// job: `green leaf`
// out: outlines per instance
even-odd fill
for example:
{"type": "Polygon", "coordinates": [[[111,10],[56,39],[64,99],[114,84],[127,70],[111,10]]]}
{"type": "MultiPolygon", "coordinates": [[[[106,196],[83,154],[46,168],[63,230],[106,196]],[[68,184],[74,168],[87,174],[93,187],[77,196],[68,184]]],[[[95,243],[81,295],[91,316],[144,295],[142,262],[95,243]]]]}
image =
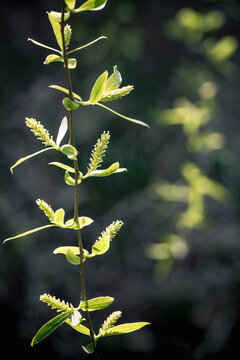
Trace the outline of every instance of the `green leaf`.
{"type": "Polygon", "coordinates": [[[89,310],[87,311],[92,311],[99,310],[103,309],[109,306],[114,302],[114,298],[107,296],[105,297],[99,297],[88,300],[80,303],[80,309],[84,311],[89,310]]]}
{"type": "Polygon", "coordinates": [[[100,177],[104,177],[109,176],[113,174],[120,173],[128,170],[125,168],[119,168],[119,164],[120,163],[116,162],[106,169],[99,170],[95,170],[91,172],[88,176],[100,177]]]}
{"type": "Polygon", "coordinates": [[[78,219],[79,223],[78,227],[77,225],[74,221],[74,219],[71,219],[66,222],[65,225],[66,228],[70,228],[75,230],[80,229],[81,229],[86,226],[90,225],[93,221],[91,218],[87,217],[79,217],[78,219]]]}
{"type": "Polygon", "coordinates": [[[78,151],[73,146],[69,144],[64,144],[66,145],[61,146],[60,151],[65,155],[68,157],[71,156],[69,157],[73,156],[77,156],[78,155],[78,151]]]}
{"type": "Polygon", "coordinates": [[[75,69],[77,65],[77,60],[75,58],[72,58],[68,59],[68,68],[71,69],[75,69]]]}
{"type": "Polygon", "coordinates": [[[37,45],[44,48],[57,52],[61,54],[61,51],[57,50],[58,49],[53,48],[41,43],[34,40],[30,38],[28,38],[28,41],[30,41],[36,45],[37,45]]]}
{"type": "Polygon", "coordinates": [[[51,55],[48,55],[44,62],[44,64],[48,64],[54,62],[62,62],[62,57],[58,55],[54,54],[49,54],[51,55]]]}
{"type": "Polygon", "coordinates": [[[56,211],[54,215],[54,219],[53,222],[57,225],[62,226],[64,225],[64,221],[65,213],[64,209],[61,208],[57,210],[56,211]]]}
{"type": "Polygon", "coordinates": [[[104,8],[108,0],[88,0],[78,8],[73,11],[73,12],[78,13],[83,11],[92,10],[100,10],[104,8]]]}
{"type": "Polygon", "coordinates": [[[133,323],[127,323],[119,325],[112,327],[107,330],[105,330],[101,336],[101,337],[117,335],[124,334],[136,331],[149,324],[148,322],[135,322],[133,323]]]}
{"type": "MultiPolygon", "coordinates": [[[[79,265],[80,263],[80,257],[74,254],[74,252],[72,252],[69,248],[66,253],[66,258],[70,264],[71,263],[73,265],[79,265]]],[[[87,259],[85,258],[84,258],[83,261],[87,259]]]]}
{"type": "Polygon", "coordinates": [[[10,169],[11,173],[13,173],[13,169],[20,164],[25,161],[39,154],[48,150],[55,149],[52,147],[48,148],[46,148],[37,152],[27,156],[19,159],[10,169]]]}
{"type": "Polygon", "coordinates": [[[73,254],[78,255],[79,255],[79,247],[73,246],[62,246],[64,247],[59,247],[54,250],[53,253],[56,254],[62,254],[66,255],[67,251],[70,250],[73,254]]]}
{"type": "Polygon", "coordinates": [[[117,65],[116,64],[113,68],[114,70],[112,75],[108,78],[105,89],[104,93],[106,93],[110,91],[118,89],[122,82],[122,78],[120,73],[117,69],[117,65]]]}
{"type": "Polygon", "coordinates": [[[103,254],[107,252],[109,248],[111,239],[109,235],[105,235],[92,246],[92,256],[99,255],[103,254]]]}
{"type": "Polygon", "coordinates": [[[97,42],[102,39],[107,39],[107,37],[106,36],[102,36],[84,45],[72,50],[67,52],[67,54],[69,54],[83,49],[95,43],[96,42],[97,42]]]}
{"type": "Polygon", "coordinates": [[[67,97],[65,97],[62,102],[63,106],[68,110],[69,110],[69,111],[78,109],[79,105],[77,102],[71,100],[67,97]]]}
{"type": "Polygon", "coordinates": [[[59,128],[57,137],[56,141],[56,145],[59,146],[65,135],[68,129],[68,121],[66,116],[65,116],[62,121],[59,128]]]}
{"type": "Polygon", "coordinates": [[[46,228],[56,226],[55,224],[49,224],[47,225],[33,229],[26,232],[20,234],[13,237],[8,238],[3,241],[3,243],[7,242],[7,241],[22,237],[24,237],[33,233],[37,232],[46,228]]]}
{"type": "MultiPolygon", "coordinates": [[[[53,85],[49,86],[49,87],[63,92],[69,94],[69,90],[60,86],[56,85],[53,85]]],[[[78,95],[74,93],[73,92],[73,96],[80,101],[82,101],[81,97],[78,95]]]]}
{"type": "Polygon", "coordinates": [[[99,103],[95,104],[104,108],[118,116],[123,118],[127,120],[135,123],[141,125],[145,126],[149,128],[149,125],[141,121],[131,118],[125,116],[117,112],[102,104],[99,103]]]}
{"type": "Polygon", "coordinates": [[[75,326],[71,324],[70,318],[69,320],[68,318],[65,322],[75,330],[85,335],[90,336],[90,332],[88,328],[81,324],[75,326]]]}
{"type": "MultiPolygon", "coordinates": [[[[50,14],[51,18],[56,22],[60,23],[62,18],[62,16],[61,12],[59,12],[51,11],[50,14]]],[[[64,21],[68,20],[70,16],[70,14],[71,13],[67,12],[64,15],[64,21]]]]}
{"type": "Polygon", "coordinates": [[[55,12],[50,12],[49,14],[48,12],[48,17],[53,29],[57,42],[61,50],[63,49],[62,39],[61,30],[61,26],[57,20],[56,21],[56,16],[55,12]]]}
{"type": "Polygon", "coordinates": [[[95,349],[92,342],[90,343],[85,347],[86,346],[82,346],[83,349],[86,353],[91,354],[95,351],[95,349]]]}
{"type": "Polygon", "coordinates": [[[65,312],[59,315],[52,319],[40,328],[40,329],[35,336],[32,341],[31,346],[33,346],[38,343],[45,339],[47,337],[53,332],[60,326],[71,316],[72,312],[72,311],[68,312],[65,312]]]}
{"type": "Polygon", "coordinates": [[[69,9],[73,10],[75,7],[76,0],[65,0],[65,2],[69,9]]]}
{"type": "MultiPolygon", "coordinates": [[[[71,186],[75,186],[75,178],[72,178],[70,175],[68,170],[65,172],[64,179],[67,185],[71,186]]],[[[81,182],[82,181],[80,177],[79,177],[77,182],[78,186],[81,182]]]]}
{"type": "Polygon", "coordinates": [[[101,98],[104,92],[108,76],[108,72],[106,71],[100,75],[96,81],[92,89],[89,100],[89,104],[93,105],[97,103],[101,98]]]}
{"type": "Polygon", "coordinates": [[[68,172],[75,173],[75,169],[71,167],[68,166],[68,165],[60,163],[61,162],[52,162],[48,164],[50,165],[54,165],[58,167],[68,171],[68,172]]]}

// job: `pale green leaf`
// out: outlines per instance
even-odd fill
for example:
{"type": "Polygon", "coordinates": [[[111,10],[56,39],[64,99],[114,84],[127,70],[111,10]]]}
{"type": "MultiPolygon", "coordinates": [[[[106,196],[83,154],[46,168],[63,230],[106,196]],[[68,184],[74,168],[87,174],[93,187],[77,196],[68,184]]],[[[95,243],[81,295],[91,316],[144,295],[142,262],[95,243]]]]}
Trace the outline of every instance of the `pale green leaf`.
{"type": "Polygon", "coordinates": [[[120,72],[118,70],[116,64],[113,68],[114,70],[112,75],[108,78],[105,89],[104,93],[106,93],[110,91],[118,89],[122,82],[122,78],[120,72]]]}
{"type": "Polygon", "coordinates": [[[46,148],[37,152],[27,156],[19,159],[10,169],[11,173],[13,173],[13,169],[20,164],[25,161],[39,154],[48,150],[55,149],[52,147],[48,148],[46,148]]]}
{"type": "Polygon", "coordinates": [[[71,317],[71,321],[70,319],[72,325],[74,326],[78,326],[76,325],[80,324],[81,320],[82,320],[82,316],[79,311],[75,310],[71,317]]]}
{"type": "Polygon", "coordinates": [[[53,48],[41,43],[30,38],[28,38],[28,41],[30,41],[36,45],[37,45],[39,46],[47,49],[50,50],[57,52],[61,54],[61,53],[62,52],[57,49],[53,48]]]}
{"type": "Polygon", "coordinates": [[[106,71],[100,75],[94,84],[94,85],[91,92],[89,100],[89,104],[93,105],[97,103],[101,98],[104,92],[108,76],[108,72],[106,71]]]}
{"type": "Polygon", "coordinates": [[[90,343],[85,347],[86,346],[82,346],[83,349],[86,353],[91,354],[95,351],[95,349],[92,342],[90,343]]]}
{"type": "Polygon", "coordinates": [[[68,68],[71,69],[75,69],[77,65],[77,60],[75,58],[72,58],[68,59],[68,68]]]}
{"type": "MultiPolygon", "coordinates": [[[[50,14],[51,18],[56,22],[60,23],[61,22],[62,16],[61,12],[59,12],[51,11],[50,14]]],[[[70,13],[69,12],[65,12],[64,17],[64,21],[68,20],[70,16],[70,13]]]]}
{"type": "Polygon", "coordinates": [[[59,146],[65,135],[68,129],[68,121],[66,116],[65,116],[62,121],[59,128],[57,137],[56,141],[56,145],[59,146]]]}
{"type": "Polygon", "coordinates": [[[59,247],[54,250],[53,253],[56,254],[62,254],[66,255],[67,251],[70,250],[71,250],[72,253],[76,255],[79,255],[79,247],[73,246],[62,246],[64,247],[59,247]]]}
{"type": "Polygon", "coordinates": [[[65,312],[59,315],[52,319],[44,325],[42,326],[33,339],[31,343],[31,346],[33,346],[38,343],[45,339],[47,337],[53,332],[60,326],[71,316],[72,312],[72,311],[68,312],[65,312]]]}
{"type": "Polygon", "coordinates": [[[50,227],[57,226],[54,224],[49,224],[47,225],[33,229],[26,232],[20,234],[13,237],[8,238],[3,241],[4,243],[10,240],[16,239],[19,238],[24,237],[31,234],[50,227]]]}
{"type": "Polygon", "coordinates": [[[75,173],[75,169],[71,167],[68,166],[68,165],[60,163],[61,162],[52,162],[48,164],[50,165],[54,165],[58,167],[68,171],[68,172],[75,173]]]}
{"type": "MultiPolygon", "coordinates": [[[[63,92],[67,94],[69,94],[69,90],[60,86],[56,85],[50,85],[49,87],[63,92]]],[[[73,96],[80,101],[82,101],[81,97],[78,95],[74,93],[73,92],[73,96]]]]}
{"type": "Polygon", "coordinates": [[[91,172],[88,176],[100,177],[104,177],[109,176],[113,174],[120,173],[128,170],[125,168],[119,168],[119,164],[120,163],[116,162],[106,169],[99,170],[95,170],[91,172]]]}
{"type": "Polygon", "coordinates": [[[141,121],[131,118],[125,116],[117,112],[102,104],[98,103],[96,105],[100,106],[108,110],[118,116],[123,118],[127,120],[135,123],[141,125],[145,126],[149,128],[149,125],[141,121]]]}
{"type": "Polygon", "coordinates": [[[53,29],[57,42],[61,50],[63,49],[62,39],[61,30],[61,26],[57,20],[56,22],[56,17],[54,12],[50,12],[52,13],[48,13],[48,17],[53,29]]]}
{"type": "Polygon", "coordinates": [[[73,101],[67,97],[65,97],[62,102],[62,103],[66,110],[67,109],[68,111],[72,111],[78,109],[79,105],[77,102],[73,101]]]}
{"type": "Polygon", "coordinates": [[[91,218],[87,217],[79,217],[78,220],[79,223],[77,227],[77,225],[74,221],[74,219],[71,219],[66,222],[65,225],[66,228],[77,230],[77,229],[81,229],[86,226],[90,225],[93,221],[91,218]]]}
{"type": "Polygon", "coordinates": [[[75,8],[76,0],[65,0],[65,2],[69,9],[73,10],[75,8]]]}
{"type": "Polygon", "coordinates": [[[63,61],[61,56],[55,54],[52,54],[48,55],[44,62],[44,64],[48,64],[54,62],[61,62],[63,61]]]}
{"type": "Polygon", "coordinates": [[[136,331],[149,324],[148,322],[135,322],[133,323],[127,323],[115,326],[108,329],[103,332],[101,336],[110,336],[124,334],[136,331]]]}
{"type": "Polygon", "coordinates": [[[66,145],[61,146],[60,151],[65,155],[68,157],[71,156],[76,156],[78,155],[78,151],[73,146],[69,144],[64,144],[66,145]]]}
{"type": "Polygon", "coordinates": [[[85,335],[90,336],[90,332],[88,328],[81,324],[75,325],[77,326],[72,325],[70,319],[67,319],[65,322],[75,330],[85,335]]]}
{"type": "MultiPolygon", "coordinates": [[[[65,172],[64,179],[67,185],[71,186],[75,186],[75,178],[71,177],[71,175],[70,175],[68,170],[65,172]]],[[[79,176],[78,179],[77,184],[79,185],[81,183],[81,179],[79,176]]]]}
{"type": "Polygon", "coordinates": [[[114,302],[114,298],[107,296],[105,297],[99,297],[88,300],[80,303],[80,309],[84,311],[91,311],[100,310],[105,308],[109,306],[114,302]]]}
{"type": "Polygon", "coordinates": [[[106,36],[102,36],[84,45],[72,50],[67,52],[67,54],[69,54],[83,49],[97,42],[102,39],[107,39],[107,37],[106,36]]]}
{"type": "Polygon", "coordinates": [[[101,255],[107,252],[109,248],[111,239],[109,235],[106,235],[102,237],[92,246],[92,254],[90,254],[94,256],[97,255],[101,255]]]}
{"type": "MultiPolygon", "coordinates": [[[[67,261],[73,265],[79,265],[80,263],[80,257],[74,254],[74,252],[72,252],[69,248],[66,253],[66,257],[67,261]]],[[[83,259],[86,260],[86,259],[87,258],[83,259]]]]}
{"type": "Polygon", "coordinates": [[[53,221],[56,225],[60,226],[63,226],[64,225],[64,221],[65,213],[64,209],[60,208],[61,209],[56,210],[54,215],[54,219],[53,221]]]}
{"type": "Polygon", "coordinates": [[[78,13],[83,11],[92,10],[100,10],[104,8],[108,0],[89,0],[84,3],[78,8],[73,11],[73,12],[78,13]]]}

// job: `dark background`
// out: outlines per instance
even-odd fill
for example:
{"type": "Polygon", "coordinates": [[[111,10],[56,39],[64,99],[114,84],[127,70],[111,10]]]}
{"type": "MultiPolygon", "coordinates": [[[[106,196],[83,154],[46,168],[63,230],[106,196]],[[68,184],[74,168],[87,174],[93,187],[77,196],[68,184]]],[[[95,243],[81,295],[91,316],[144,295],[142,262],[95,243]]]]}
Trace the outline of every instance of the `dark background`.
{"type": "MultiPolygon", "coordinates": [[[[87,12],[70,17],[73,30],[72,47],[76,47],[105,34],[109,38],[76,54],[79,67],[71,72],[74,90],[87,100],[94,80],[106,69],[110,72],[116,63],[123,77],[123,85],[134,84],[135,90],[129,96],[109,106],[128,116],[148,122],[150,129],[135,125],[100,109],[81,109],[75,114],[77,146],[80,154],[81,169],[86,169],[91,150],[103,130],[110,130],[111,140],[104,167],[118,160],[129,172],[102,179],[90,179],[80,185],[80,214],[95,219],[94,224],[82,230],[84,246],[89,249],[102,231],[114,220],[123,220],[125,225],[111,244],[109,252],[86,263],[85,267],[88,298],[106,295],[115,297],[115,303],[105,310],[92,314],[95,331],[112,311],[122,310],[122,322],[149,321],[152,325],[135,333],[105,339],[98,344],[102,359],[126,356],[136,359],[168,359],[179,356],[189,359],[239,359],[240,313],[240,240],[239,236],[240,198],[239,142],[240,94],[239,69],[240,59],[238,47],[240,28],[239,21],[240,7],[237,1],[205,1],[109,0],[105,9],[98,12],[87,12]],[[228,195],[221,203],[210,197],[199,197],[203,202],[203,214],[200,222],[186,228],[179,226],[178,219],[187,208],[187,202],[169,201],[169,192],[161,191],[162,181],[181,186],[190,186],[198,194],[199,184],[187,183],[180,170],[185,161],[194,163],[206,177],[228,190],[228,195]],[[221,133],[224,143],[218,146],[195,150],[199,134],[180,125],[162,127],[167,108],[172,110],[178,98],[199,108],[204,107],[210,119],[203,126],[204,131],[221,133]],[[216,42],[227,36],[232,36],[220,50],[220,55],[207,55],[205,39],[214,38],[216,42]],[[198,23],[199,19],[214,11],[221,12],[220,24],[209,28],[198,23]],[[198,14],[195,20],[185,14],[179,21],[179,14],[185,8],[193,9],[198,14]],[[171,247],[165,237],[171,233],[178,237],[177,248],[171,247]],[[204,90],[209,86],[217,91],[212,94],[204,90]],[[165,246],[153,248],[152,244],[162,244],[165,246]],[[193,147],[189,146],[189,139],[193,139],[193,147]]],[[[41,145],[25,127],[24,117],[35,117],[55,136],[65,112],[61,104],[62,94],[47,87],[52,84],[66,85],[61,63],[42,65],[49,52],[26,41],[28,37],[55,47],[55,41],[46,13],[51,10],[59,11],[59,1],[8,1],[1,4],[1,40],[0,55],[1,93],[0,100],[1,176],[0,216],[2,240],[26,230],[46,224],[44,216],[35,204],[37,198],[43,199],[55,209],[63,207],[68,217],[72,217],[73,190],[65,185],[62,170],[46,165],[52,161],[63,161],[62,155],[49,152],[24,163],[11,174],[9,168],[17,159],[41,149],[41,145]]],[[[51,229],[1,245],[0,253],[1,352],[11,358],[39,359],[45,357],[56,359],[72,359],[87,358],[80,345],[87,344],[85,337],[64,325],[42,343],[31,349],[30,342],[37,330],[55,314],[39,301],[40,294],[49,293],[74,304],[78,304],[80,293],[79,270],[52,252],[58,246],[75,245],[75,238],[70,231],[51,229]]],[[[194,122],[194,108],[190,109],[190,120],[194,122]]]]}

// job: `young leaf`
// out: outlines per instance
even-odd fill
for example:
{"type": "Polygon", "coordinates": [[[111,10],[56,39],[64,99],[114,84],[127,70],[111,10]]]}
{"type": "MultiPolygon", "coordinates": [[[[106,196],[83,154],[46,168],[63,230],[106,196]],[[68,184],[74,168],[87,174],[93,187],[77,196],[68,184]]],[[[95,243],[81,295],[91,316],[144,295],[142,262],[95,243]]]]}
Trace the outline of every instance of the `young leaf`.
{"type": "Polygon", "coordinates": [[[76,255],[79,255],[79,247],[73,246],[62,246],[64,247],[59,247],[55,249],[53,253],[56,254],[62,254],[66,255],[67,251],[70,250],[71,250],[72,253],[76,255]]]}
{"type": "Polygon", "coordinates": [[[50,50],[57,52],[60,54],[61,54],[61,51],[58,50],[54,48],[48,46],[39,42],[37,42],[37,41],[30,38],[28,38],[28,41],[30,41],[36,45],[37,45],[39,46],[47,49],[50,50]]]}
{"type": "Polygon", "coordinates": [[[65,213],[64,209],[61,208],[57,210],[56,211],[54,215],[54,219],[53,221],[56,225],[60,226],[63,226],[64,225],[64,221],[65,213]]]}
{"type": "Polygon", "coordinates": [[[108,72],[106,71],[100,75],[96,81],[92,89],[89,100],[89,104],[93,105],[97,103],[101,98],[105,90],[105,88],[108,76],[108,72]]]}
{"type": "Polygon", "coordinates": [[[73,10],[75,7],[76,0],[65,0],[65,2],[69,9],[73,10]]]}
{"type": "Polygon", "coordinates": [[[78,220],[79,223],[77,227],[77,225],[74,221],[74,219],[72,219],[68,220],[65,224],[65,228],[74,229],[74,230],[81,229],[86,226],[90,225],[93,221],[91,218],[87,217],[79,217],[78,220]]]}
{"type": "MultiPolygon", "coordinates": [[[[51,18],[56,22],[60,23],[61,22],[62,16],[61,12],[59,12],[51,11],[50,14],[51,18]]],[[[68,20],[70,16],[70,13],[67,11],[64,15],[64,21],[68,20]]]]}
{"type": "MultiPolygon", "coordinates": [[[[75,186],[75,179],[71,177],[68,170],[65,172],[64,179],[66,184],[70,186],[75,186]]],[[[80,184],[81,182],[81,178],[78,178],[78,179],[77,183],[80,184]]]]}
{"type": "Polygon", "coordinates": [[[115,326],[108,329],[104,331],[101,335],[101,337],[117,335],[129,333],[140,329],[145,326],[150,324],[147,322],[135,322],[133,323],[127,323],[115,326]]]}
{"type": "Polygon", "coordinates": [[[75,69],[77,65],[77,60],[75,58],[72,58],[68,59],[68,68],[71,69],[75,69]]]}
{"type": "Polygon", "coordinates": [[[68,311],[70,312],[65,312],[59,315],[52,319],[40,328],[40,329],[32,340],[31,346],[33,346],[38,343],[45,339],[47,337],[53,332],[60,326],[71,316],[72,312],[73,311],[68,311]]]}
{"type": "Polygon", "coordinates": [[[92,311],[99,310],[103,309],[109,306],[114,302],[114,298],[107,296],[105,297],[99,297],[88,300],[80,303],[80,309],[84,311],[89,310],[87,311],[92,311]]]}
{"type": "Polygon", "coordinates": [[[106,93],[110,91],[118,89],[122,82],[122,78],[120,73],[117,68],[117,66],[116,64],[113,68],[113,74],[108,78],[105,89],[104,93],[106,93]]]}
{"type": "MultiPolygon", "coordinates": [[[[50,85],[49,87],[63,92],[67,94],[69,94],[69,90],[60,86],[56,85],[50,85]]],[[[80,101],[82,101],[81,97],[78,95],[74,93],[73,92],[73,96],[80,101]]]]}
{"type": "Polygon", "coordinates": [[[67,97],[65,97],[62,102],[62,103],[66,110],[67,109],[69,111],[78,109],[79,105],[77,102],[73,101],[67,97]]]}
{"type": "Polygon", "coordinates": [[[57,137],[56,141],[56,145],[59,146],[65,135],[68,129],[68,121],[66,116],[65,116],[62,121],[59,128],[57,137]]]}
{"type": "Polygon", "coordinates": [[[61,62],[63,61],[61,56],[59,56],[55,54],[52,54],[48,55],[44,62],[45,65],[53,62],[61,62]]]}
{"type": "Polygon", "coordinates": [[[106,234],[106,235],[100,238],[92,247],[92,254],[90,255],[94,256],[97,255],[101,255],[108,251],[110,244],[110,240],[111,240],[110,236],[106,234]]]}
{"type": "Polygon", "coordinates": [[[68,157],[71,156],[69,157],[73,156],[77,156],[78,155],[78,151],[73,146],[69,144],[64,144],[66,145],[61,146],[60,151],[65,155],[68,157]]]}
{"type": "Polygon", "coordinates": [[[95,351],[95,349],[92,342],[90,343],[85,347],[86,346],[82,346],[83,349],[86,353],[91,354],[95,351]]]}
{"type": "Polygon", "coordinates": [[[37,232],[46,228],[56,226],[55,224],[49,224],[47,225],[33,229],[26,232],[20,234],[13,237],[8,238],[3,241],[3,243],[7,242],[7,241],[22,237],[24,237],[33,233],[37,232]]]}
{"type": "Polygon", "coordinates": [[[67,319],[65,322],[75,330],[85,335],[90,336],[90,332],[88,328],[81,324],[74,326],[76,325],[72,325],[70,319],[67,319]]]}
{"type": "Polygon", "coordinates": [[[92,171],[88,176],[101,177],[103,177],[110,176],[110,175],[126,171],[128,170],[125,168],[119,168],[119,164],[120,163],[116,162],[106,169],[92,171]]]}
{"type": "Polygon", "coordinates": [[[54,13],[55,12],[50,12],[52,13],[48,13],[48,17],[53,29],[57,42],[61,50],[63,49],[62,39],[61,32],[61,27],[58,21],[56,21],[56,17],[54,13]]]}
{"type": "Polygon", "coordinates": [[[97,42],[102,39],[107,39],[107,37],[106,36],[102,36],[84,45],[72,50],[67,52],[67,54],[69,54],[83,49],[95,43],[96,42],[97,42]]]}
{"type": "Polygon", "coordinates": [[[59,162],[52,162],[48,164],[50,165],[54,165],[58,167],[68,171],[68,172],[75,173],[75,169],[59,162]]]}
{"type": "Polygon", "coordinates": [[[13,169],[20,164],[25,161],[45,151],[50,150],[55,148],[51,147],[50,148],[46,148],[37,152],[27,156],[19,159],[10,169],[11,173],[13,173],[13,169]]]}
{"type": "Polygon", "coordinates": [[[139,120],[134,119],[123,115],[117,112],[102,104],[99,103],[95,104],[104,108],[118,116],[123,118],[127,120],[135,123],[141,125],[145,126],[149,128],[149,125],[139,120]]]}
{"type": "Polygon", "coordinates": [[[73,11],[73,12],[78,13],[83,11],[92,10],[100,10],[104,8],[108,0],[88,0],[78,8],[73,11]]]}
{"type": "MultiPolygon", "coordinates": [[[[66,253],[66,257],[67,261],[73,265],[79,265],[80,263],[80,257],[74,254],[74,252],[72,250],[68,249],[66,253]]],[[[83,261],[87,259],[85,258],[84,258],[83,261]]]]}
{"type": "Polygon", "coordinates": [[[72,325],[74,326],[78,326],[76,325],[80,324],[82,317],[80,313],[78,312],[80,311],[75,310],[71,317],[71,321],[70,319],[72,325]]]}

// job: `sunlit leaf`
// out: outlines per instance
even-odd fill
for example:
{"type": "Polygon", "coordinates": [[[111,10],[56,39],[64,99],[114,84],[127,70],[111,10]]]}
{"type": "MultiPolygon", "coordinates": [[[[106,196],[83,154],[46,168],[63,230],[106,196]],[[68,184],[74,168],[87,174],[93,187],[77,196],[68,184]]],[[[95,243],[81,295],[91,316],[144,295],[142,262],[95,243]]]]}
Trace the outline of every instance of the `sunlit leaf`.
{"type": "Polygon", "coordinates": [[[50,165],[54,165],[58,167],[68,171],[68,172],[75,173],[75,169],[71,167],[68,166],[68,165],[60,163],[61,162],[52,162],[48,164],[50,165]]]}
{"type": "MultiPolygon", "coordinates": [[[[56,85],[50,85],[49,87],[63,92],[67,94],[69,94],[69,90],[60,86],[56,85]]],[[[73,96],[80,101],[82,101],[81,97],[78,95],[74,93],[73,92],[73,96]]]]}
{"type": "Polygon", "coordinates": [[[8,238],[3,241],[4,243],[10,240],[16,239],[19,238],[24,237],[31,234],[50,227],[57,226],[54,224],[49,224],[47,225],[33,229],[26,232],[20,234],[13,237],[8,238]]]}
{"type": "Polygon", "coordinates": [[[109,235],[104,235],[106,236],[101,237],[101,239],[96,242],[92,247],[92,254],[95,255],[101,255],[108,251],[110,244],[111,239],[109,235]]]}
{"type": "Polygon", "coordinates": [[[104,93],[106,93],[113,90],[118,89],[122,82],[122,78],[120,72],[118,70],[116,64],[113,68],[114,70],[112,75],[108,78],[105,89],[104,93]]]}
{"type": "Polygon", "coordinates": [[[77,65],[77,60],[75,58],[72,58],[68,59],[68,68],[71,69],[75,69],[77,65]]]}
{"type": "Polygon", "coordinates": [[[70,228],[75,230],[80,229],[81,229],[86,226],[90,225],[93,221],[91,218],[87,217],[80,217],[79,216],[78,221],[79,222],[78,227],[75,221],[74,223],[74,219],[71,219],[66,222],[65,225],[66,228],[70,228]]]}
{"type": "Polygon", "coordinates": [[[95,170],[90,173],[89,176],[100,177],[104,177],[109,176],[113,174],[120,173],[128,170],[125,168],[119,168],[119,164],[120,163],[116,162],[106,169],[99,170],[95,170]]]}
{"type": "Polygon", "coordinates": [[[89,104],[93,105],[97,103],[101,98],[104,92],[108,76],[108,72],[106,71],[100,75],[96,81],[92,89],[89,100],[89,104]]]}
{"type": "Polygon", "coordinates": [[[57,225],[61,226],[64,225],[64,221],[65,213],[64,209],[61,208],[57,210],[56,211],[54,215],[54,219],[53,222],[57,225]]]}
{"type": "Polygon", "coordinates": [[[118,116],[123,118],[127,120],[135,123],[141,125],[145,126],[149,128],[149,125],[141,121],[125,116],[117,112],[102,104],[99,103],[95,104],[104,108],[118,116]]]}
{"type": "Polygon", "coordinates": [[[61,30],[61,26],[57,20],[56,22],[56,17],[54,16],[54,12],[50,12],[52,13],[48,13],[48,17],[53,29],[57,42],[61,50],[63,49],[62,39],[61,30]]]}
{"type": "Polygon", "coordinates": [[[57,137],[56,141],[56,145],[59,146],[65,135],[68,129],[68,121],[66,116],[65,116],[62,121],[59,128],[57,137]]]}
{"type": "Polygon", "coordinates": [[[69,9],[73,10],[75,7],[76,0],[65,0],[65,2],[69,9]]]}
{"type": "MultiPolygon", "coordinates": [[[[71,186],[75,186],[75,178],[71,177],[71,175],[70,175],[68,170],[65,172],[64,179],[67,185],[71,186]]],[[[78,184],[82,183],[81,182],[81,178],[79,176],[77,183],[78,184]]]]}
{"type": "Polygon", "coordinates": [[[104,333],[100,336],[110,336],[124,334],[136,331],[149,324],[148,322],[136,322],[132,323],[127,323],[115,326],[108,329],[104,331],[104,333]]]}
{"type": "Polygon", "coordinates": [[[95,349],[92,342],[90,343],[85,347],[86,346],[82,346],[83,349],[86,353],[91,354],[93,353],[95,349]]]}
{"type": "Polygon", "coordinates": [[[65,97],[62,102],[63,106],[68,110],[69,110],[69,111],[78,109],[79,105],[77,102],[73,101],[67,97],[65,97]]]}
{"type": "MultiPolygon", "coordinates": [[[[56,22],[60,23],[61,22],[62,16],[61,12],[59,12],[51,11],[50,14],[51,18],[56,22]]],[[[68,20],[70,16],[70,13],[69,12],[65,12],[64,17],[64,21],[68,20]]]]}
{"type": "Polygon", "coordinates": [[[57,50],[58,49],[53,48],[41,43],[30,38],[28,38],[28,41],[30,41],[36,45],[37,45],[44,48],[57,52],[61,54],[61,51],[57,50]]]}
{"type": "Polygon", "coordinates": [[[107,37],[106,36],[102,36],[84,45],[72,50],[67,52],[67,54],[69,54],[83,49],[95,43],[96,42],[97,42],[102,39],[107,39],[107,37]]]}
{"type": "Polygon", "coordinates": [[[20,164],[25,161],[39,154],[48,150],[55,149],[52,147],[48,148],[46,148],[37,152],[27,156],[19,159],[10,169],[11,173],[13,173],[13,169],[20,164]]]}
{"type": "Polygon", "coordinates": [[[78,154],[77,150],[73,146],[69,144],[64,144],[66,145],[61,146],[60,151],[65,155],[68,157],[71,156],[77,156],[78,154]]]}
{"type": "Polygon", "coordinates": [[[48,55],[44,62],[44,64],[48,64],[54,62],[62,62],[62,57],[58,55],[54,54],[49,54],[51,55],[48,55]]]}
{"type": "Polygon", "coordinates": [[[53,332],[60,326],[71,316],[72,312],[72,311],[68,312],[65,312],[59,315],[52,319],[44,325],[42,326],[33,339],[31,343],[31,346],[33,346],[38,343],[45,339],[47,337],[53,332]]]}
{"type": "Polygon", "coordinates": [[[75,325],[77,326],[72,325],[70,319],[67,319],[65,322],[75,330],[85,335],[90,336],[90,332],[88,328],[81,324],[75,325]]]}
{"type": "Polygon", "coordinates": [[[105,297],[99,297],[88,300],[84,302],[81,302],[80,307],[81,310],[86,311],[91,311],[100,310],[105,308],[109,306],[114,302],[114,298],[107,296],[105,297]]]}
{"type": "Polygon", "coordinates": [[[84,3],[78,8],[73,11],[73,12],[78,13],[83,11],[92,10],[100,10],[104,8],[108,0],[89,0],[84,3]]]}
{"type": "Polygon", "coordinates": [[[80,263],[80,257],[74,254],[75,253],[71,251],[73,250],[68,249],[66,253],[66,258],[70,264],[71,263],[73,265],[79,265],[80,263]]]}
{"type": "Polygon", "coordinates": [[[76,325],[80,324],[82,317],[79,311],[75,310],[71,317],[71,321],[70,319],[72,325],[74,326],[78,326],[76,325]]]}

